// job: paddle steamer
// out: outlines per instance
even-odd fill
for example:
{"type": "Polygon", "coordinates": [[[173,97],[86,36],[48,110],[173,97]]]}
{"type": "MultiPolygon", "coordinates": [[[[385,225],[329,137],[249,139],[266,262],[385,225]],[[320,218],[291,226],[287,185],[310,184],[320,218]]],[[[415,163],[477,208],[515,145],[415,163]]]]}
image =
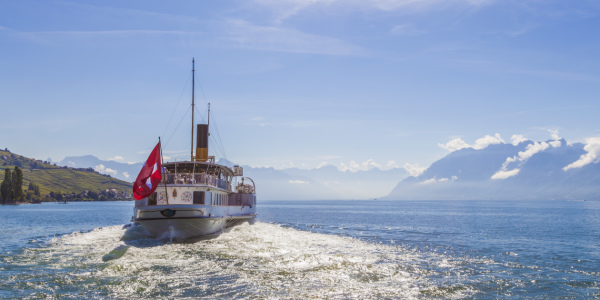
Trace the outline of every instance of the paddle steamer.
{"type": "MultiPolygon", "coordinates": [[[[218,235],[224,232],[226,228],[245,222],[254,223],[256,215],[256,204],[255,185],[253,180],[243,176],[243,168],[238,166],[230,167],[216,163],[214,156],[208,156],[210,112],[209,106],[207,124],[194,124],[194,117],[192,112],[192,147],[189,161],[162,163],[162,180],[154,193],[144,199],[136,200],[132,221],[139,224],[150,234],[160,239],[171,239],[175,238],[184,239],[195,237],[218,235]],[[196,125],[196,150],[194,156],[194,125],[196,125]]],[[[192,83],[192,111],[194,111],[194,88],[192,83]]],[[[193,60],[192,76],[195,83],[194,75],[195,71],[193,60]]]]}

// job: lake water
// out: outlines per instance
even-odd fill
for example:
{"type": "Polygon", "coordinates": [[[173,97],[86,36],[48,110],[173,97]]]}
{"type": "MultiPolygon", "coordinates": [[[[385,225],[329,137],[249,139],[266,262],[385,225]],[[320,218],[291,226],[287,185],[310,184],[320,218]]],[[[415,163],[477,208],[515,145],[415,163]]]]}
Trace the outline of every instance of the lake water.
{"type": "Polygon", "coordinates": [[[140,298],[163,297],[256,298],[389,298],[558,299],[600,298],[600,202],[554,201],[540,202],[486,201],[263,201],[259,203],[259,223],[235,227],[217,238],[189,243],[169,243],[148,238],[138,226],[128,226],[132,212],[133,202],[109,202],[0,206],[0,298],[58,297],[63,298],[140,298]]]}

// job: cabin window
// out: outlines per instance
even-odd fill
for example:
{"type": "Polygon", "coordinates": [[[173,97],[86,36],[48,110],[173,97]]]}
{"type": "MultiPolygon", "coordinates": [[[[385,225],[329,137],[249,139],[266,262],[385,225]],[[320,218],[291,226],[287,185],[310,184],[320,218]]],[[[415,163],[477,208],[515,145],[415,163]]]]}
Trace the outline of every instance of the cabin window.
{"type": "Polygon", "coordinates": [[[205,204],[205,192],[203,191],[194,191],[193,194],[193,204],[205,204]]]}

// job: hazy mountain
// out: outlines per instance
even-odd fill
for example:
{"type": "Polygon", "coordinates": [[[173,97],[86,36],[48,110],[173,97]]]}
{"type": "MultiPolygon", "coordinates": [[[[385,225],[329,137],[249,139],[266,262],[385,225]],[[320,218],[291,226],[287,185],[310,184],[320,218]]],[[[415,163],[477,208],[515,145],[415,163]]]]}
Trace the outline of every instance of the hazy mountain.
{"type": "Polygon", "coordinates": [[[101,160],[94,156],[90,155],[84,156],[77,156],[65,157],[64,159],[57,163],[57,165],[75,168],[91,168],[100,173],[110,175],[121,180],[133,182],[137,176],[143,165],[143,162],[133,164],[123,163],[113,161],[101,160]]]}
{"type": "MultiPolygon", "coordinates": [[[[367,171],[352,172],[339,170],[333,166],[326,166],[321,168],[308,170],[295,168],[279,170],[272,168],[255,168],[243,165],[245,176],[252,178],[255,182],[259,199],[266,200],[316,200],[339,199],[365,199],[381,197],[389,193],[398,181],[406,177],[406,173],[403,169],[381,170],[375,168],[367,171]]],[[[102,160],[90,155],[84,156],[66,157],[56,164],[63,166],[78,168],[92,168],[98,172],[131,182],[135,180],[143,163],[131,164],[102,160]]],[[[232,167],[235,164],[221,158],[218,163],[232,167]]]]}
{"type": "Polygon", "coordinates": [[[580,159],[586,152],[583,144],[568,145],[564,140],[536,143],[529,141],[517,145],[507,144],[491,145],[483,149],[466,148],[453,152],[431,165],[427,170],[417,177],[409,177],[400,182],[386,198],[402,200],[486,199],[511,200],[515,199],[536,200],[570,199],[575,200],[600,200],[600,164],[591,163],[578,168],[564,169],[568,165],[580,159]]]}
{"type": "MultiPolygon", "coordinates": [[[[257,185],[257,192],[261,199],[270,200],[302,200],[351,199],[366,199],[384,196],[395,186],[397,182],[407,176],[405,169],[380,170],[376,168],[366,171],[351,172],[338,170],[335,166],[326,166],[315,169],[305,169],[291,168],[278,170],[273,168],[255,168],[243,165],[244,175],[253,179],[257,185]]],[[[230,166],[234,166],[231,162],[221,159],[219,163],[230,166]]]]}
{"type": "Polygon", "coordinates": [[[131,194],[131,183],[123,181],[104,175],[98,173],[85,167],[73,167],[69,168],[57,166],[9,152],[0,150],[0,182],[4,177],[4,169],[9,168],[13,170],[15,166],[22,168],[24,188],[31,182],[39,186],[41,196],[43,201],[48,200],[43,196],[51,192],[65,194],[79,194],[86,191],[103,191],[107,189],[114,189],[123,194],[131,194]]]}
{"type": "Polygon", "coordinates": [[[244,176],[252,178],[256,184],[256,188],[257,196],[263,200],[307,200],[340,199],[342,196],[338,194],[331,188],[307,176],[293,175],[287,173],[286,170],[277,170],[273,168],[255,168],[244,166],[244,176]]]}
{"type": "Polygon", "coordinates": [[[292,175],[309,177],[336,192],[340,197],[336,199],[365,199],[382,197],[391,191],[398,181],[406,178],[407,174],[405,170],[399,168],[387,170],[382,170],[375,168],[369,170],[353,172],[349,171],[340,171],[334,166],[326,166],[316,169],[303,169],[293,168],[282,170],[286,173],[292,175]]]}

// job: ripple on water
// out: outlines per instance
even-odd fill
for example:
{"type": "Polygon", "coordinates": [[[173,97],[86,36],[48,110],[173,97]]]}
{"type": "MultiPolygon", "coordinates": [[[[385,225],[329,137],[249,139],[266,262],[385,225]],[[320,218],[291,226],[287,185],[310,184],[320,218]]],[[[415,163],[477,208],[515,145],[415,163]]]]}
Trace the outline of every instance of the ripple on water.
{"type": "Polygon", "coordinates": [[[249,297],[338,298],[411,298],[424,297],[464,298],[474,294],[473,287],[462,282],[460,277],[468,275],[469,269],[464,267],[465,261],[441,254],[423,253],[400,246],[370,243],[353,238],[313,233],[261,222],[251,226],[246,224],[232,228],[229,232],[214,239],[188,243],[166,243],[147,238],[138,226],[127,228],[116,226],[100,228],[87,232],[78,232],[51,240],[47,246],[29,249],[12,256],[12,261],[4,261],[6,275],[0,275],[0,290],[9,291],[8,297],[73,296],[91,298],[120,297],[182,297],[203,296],[245,298],[249,297]]]}

